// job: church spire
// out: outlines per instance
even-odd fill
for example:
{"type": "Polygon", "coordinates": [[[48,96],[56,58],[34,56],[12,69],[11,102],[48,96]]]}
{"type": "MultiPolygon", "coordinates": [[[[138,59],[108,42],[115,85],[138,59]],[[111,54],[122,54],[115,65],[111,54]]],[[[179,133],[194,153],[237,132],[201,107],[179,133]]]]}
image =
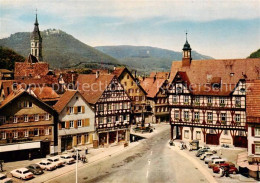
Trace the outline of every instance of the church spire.
{"type": "Polygon", "coordinates": [[[36,16],[34,25],[34,29],[32,33],[31,34],[31,55],[35,56],[38,60],[38,61],[42,61],[42,38],[40,33],[38,20],[37,13],[37,8],[36,10],[36,16]]]}
{"type": "Polygon", "coordinates": [[[189,43],[188,44],[187,34],[188,34],[186,30],[186,41],[184,45],[182,51],[183,49],[183,53],[182,64],[184,66],[190,66],[192,59],[191,54],[191,50],[192,50],[189,43]]]}

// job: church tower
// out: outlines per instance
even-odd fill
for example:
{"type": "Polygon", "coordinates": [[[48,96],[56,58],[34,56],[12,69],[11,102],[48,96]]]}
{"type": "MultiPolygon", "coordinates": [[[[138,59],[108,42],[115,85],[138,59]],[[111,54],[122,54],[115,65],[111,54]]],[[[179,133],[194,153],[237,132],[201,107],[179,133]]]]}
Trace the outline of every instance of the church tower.
{"type": "Polygon", "coordinates": [[[192,59],[191,54],[191,50],[192,50],[189,43],[188,44],[187,37],[187,31],[186,34],[186,41],[182,50],[183,50],[182,65],[183,66],[190,66],[192,59]]]}
{"type": "Polygon", "coordinates": [[[31,42],[31,54],[37,58],[39,60],[37,61],[42,61],[42,38],[40,34],[39,28],[39,24],[37,18],[37,14],[36,12],[36,17],[34,25],[34,29],[32,33],[31,34],[31,38],[30,36],[31,42]]]}

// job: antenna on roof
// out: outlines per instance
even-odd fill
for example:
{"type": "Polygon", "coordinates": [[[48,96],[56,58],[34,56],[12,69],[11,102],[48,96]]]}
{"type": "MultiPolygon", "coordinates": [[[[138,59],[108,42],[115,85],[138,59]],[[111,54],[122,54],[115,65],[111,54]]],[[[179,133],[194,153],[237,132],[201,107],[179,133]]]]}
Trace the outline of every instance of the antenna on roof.
{"type": "Polygon", "coordinates": [[[187,35],[188,33],[187,28],[185,33],[186,35],[186,42],[187,40],[187,35]]]}

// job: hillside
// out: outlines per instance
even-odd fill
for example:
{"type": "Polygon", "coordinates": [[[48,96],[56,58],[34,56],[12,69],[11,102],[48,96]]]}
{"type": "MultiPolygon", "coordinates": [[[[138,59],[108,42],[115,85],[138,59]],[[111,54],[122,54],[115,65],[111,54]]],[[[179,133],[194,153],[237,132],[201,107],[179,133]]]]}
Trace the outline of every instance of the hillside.
{"type": "MultiPolygon", "coordinates": [[[[177,52],[170,50],[152,47],[146,46],[132,46],[124,45],[122,46],[99,46],[94,48],[96,48],[104,53],[109,55],[117,59],[123,64],[127,65],[131,68],[135,68],[139,71],[144,71],[148,73],[149,72],[155,70],[159,71],[160,70],[164,71],[165,70],[169,71],[173,60],[181,60],[182,58],[182,52],[177,52]]],[[[195,51],[192,51],[192,56],[194,60],[208,59],[212,59],[212,57],[206,56],[200,54],[195,51]]]]}
{"type": "Polygon", "coordinates": [[[258,50],[250,54],[249,58],[260,58],[260,49],[258,49],[258,50]]]}
{"type": "MultiPolygon", "coordinates": [[[[43,39],[43,59],[49,63],[51,67],[56,68],[76,66],[75,65],[82,67],[87,63],[87,66],[92,67],[108,66],[112,67],[112,65],[120,65],[120,63],[115,59],[101,52],[94,48],[83,43],[72,36],[62,31],[53,29],[47,29],[49,30],[42,31],[41,35],[43,39]]],[[[30,32],[20,32],[11,35],[9,38],[0,39],[0,46],[8,47],[14,50],[26,58],[30,52],[30,32]]]]}
{"type": "Polygon", "coordinates": [[[0,68],[3,69],[13,70],[14,68],[14,63],[17,62],[22,62],[26,59],[24,57],[18,54],[14,51],[10,49],[2,47],[1,45],[0,48],[0,68]]]}

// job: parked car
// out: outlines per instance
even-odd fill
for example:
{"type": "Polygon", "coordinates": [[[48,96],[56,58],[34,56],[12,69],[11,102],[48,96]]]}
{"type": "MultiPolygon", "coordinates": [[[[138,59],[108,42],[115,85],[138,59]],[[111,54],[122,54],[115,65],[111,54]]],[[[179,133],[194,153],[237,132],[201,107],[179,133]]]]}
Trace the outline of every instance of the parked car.
{"type": "Polygon", "coordinates": [[[64,161],[58,159],[60,158],[56,156],[57,157],[53,157],[47,158],[47,162],[48,161],[56,165],[56,167],[60,167],[64,165],[64,161]]]}
{"type": "Polygon", "coordinates": [[[31,164],[25,168],[27,168],[27,169],[35,175],[39,175],[44,173],[42,168],[37,164],[31,164]]]}
{"type": "Polygon", "coordinates": [[[201,150],[200,148],[196,154],[196,157],[199,157],[206,152],[210,151],[208,150],[210,149],[206,149],[202,148],[201,150]]]}
{"type": "Polygon", "coordinates": [[[212,156],[205,158],[204,162],[205,160],[205,164],[207,164],[211,161],[215,159],[221,159],[221,157],[216,155],[212,155],[212,156]]]}
{"type": "Polygon", "coordinates": [[[42,160],[41,162],[37,163],[41,168],[45,170],[50,170],[48,171],[56,169],[56,165],[55,164],[50,162],[46,160],[42,160]]]}
{"type": "Polygon", "coordinates": [[[32,173],[26,168],[21,168],[13,170],[10,172],[12,176],[17,178],[25,180],[30,179],[34,177],[33,174],[34,173],[32,173]]]}
{"type": "Polygon", "coordinates": [[[208,168],[212,168],[219,165],[220,164],[226,163],[225,162],[225,160],[223,159],[213,159],[215,160],[211,160],[208,164],[208,168]]]}
{"type": "Polygon", "coordinates": [[[14,181],[10,178],[7,178],[6,174],[0,174],[0,183],[11,183],[14,181]]]}
{"type": "Polygon", "coordinates": [[[224,170],[229,169],[229,174],[237,174],[239,172],[237,168],[236,167],[232,165],[231,167],[230,164],[226,163],[222,163],[224,164],[221,164],[218,166],[213,167],[213,172],[215,173],[219,173],[220,172],[220,168],[223,168],[224,170]]]}
{"type": "Polygon", "coordinates": [[[71,164],[75,162],[74,158],[72,158],[72,156],[68,154],[63,154],[65,155],[61,155],[60,158],[67,164],[71,164]]]}
{"type": "Polygon", "coordinates": [[[207,157],[209,157],[213,155],[213,153],[211,152],[206,152],[200,156],[200,159],[203,160],[207,157]]]}

